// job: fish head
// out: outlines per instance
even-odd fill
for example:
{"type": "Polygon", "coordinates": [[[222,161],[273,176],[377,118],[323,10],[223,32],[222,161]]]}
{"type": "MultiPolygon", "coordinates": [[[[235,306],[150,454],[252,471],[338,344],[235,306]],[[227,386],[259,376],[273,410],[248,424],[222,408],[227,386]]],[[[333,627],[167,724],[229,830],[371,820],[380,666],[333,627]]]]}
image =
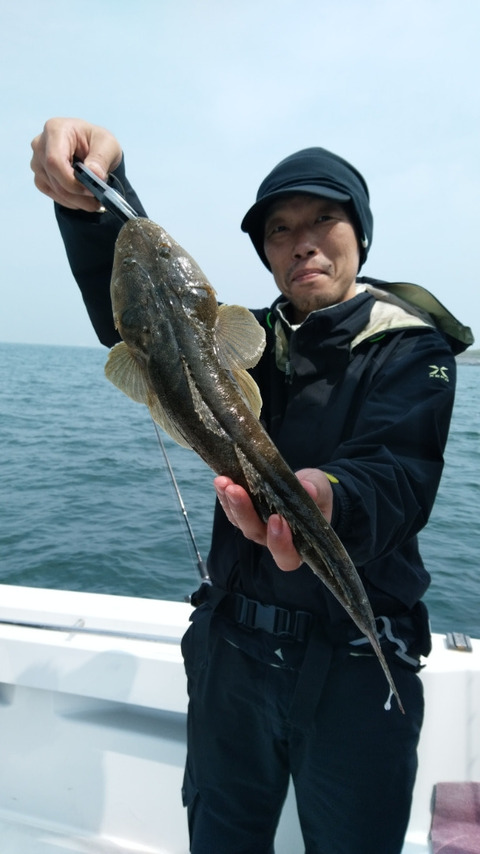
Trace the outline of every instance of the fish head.
{"type": "Polygon", "coordinates": [[[217,315],[217,302],[215,292],[196,262],[162,227],[146,218],[130,220],[122,227],[116,242],[111,284],[111,298],[115,325],[125,342],[135,349],[147,353],[152,332],[160,332],[161,324],[173,322],[174,318],[186,320],[206,328],[213,329],[217,315]]]}

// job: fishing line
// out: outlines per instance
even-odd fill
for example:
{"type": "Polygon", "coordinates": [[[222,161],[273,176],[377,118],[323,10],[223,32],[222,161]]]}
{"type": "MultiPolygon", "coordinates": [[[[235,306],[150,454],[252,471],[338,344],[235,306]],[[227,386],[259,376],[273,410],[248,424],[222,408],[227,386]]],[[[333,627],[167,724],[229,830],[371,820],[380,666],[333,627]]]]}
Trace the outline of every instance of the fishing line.
{"type": "Polygon", "coordinates": [[[152,417],[152,422],[154,426],[158,441],[163,454],[164,458],[177,498],[187,529],[189,536],[195,552],[198,570],[203,581],[209,582],[208,571],[199,551],[183,500],[174,472],[167,454],[165,446],[158,426],[152,417]]]}

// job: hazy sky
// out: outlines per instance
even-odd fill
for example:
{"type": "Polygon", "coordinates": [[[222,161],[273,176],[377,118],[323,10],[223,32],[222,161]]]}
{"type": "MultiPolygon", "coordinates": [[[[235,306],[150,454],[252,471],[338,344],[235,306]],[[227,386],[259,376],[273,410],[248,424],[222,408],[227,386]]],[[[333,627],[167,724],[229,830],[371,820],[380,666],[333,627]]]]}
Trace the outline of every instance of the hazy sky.
{"type": "Polygon", "coordinates": [[[78,116],[108,127],[122,142],[129,176],[152,218],[164,226],[195,257],[223,300],[253,307],[269,304],[276,296],[275,286],[239,225],[262,179],[278,160],[298,149],[318,144],[352,161],[368,179],[375,222],[373,245],[363,273],[390,281],[415,281],[432,291],[464,323],[471,326],[480,347],[479,226],[480,171],[479,62],[480,3],[476,0],[243,0],[85,0],[75,5],[61,0],[0,0],[1,132],[0,153],[2,197],[0,341],[86,345],[98,344],[68,267],[53,215],[52,203],[33,187],[30,142],[51,115],[78,116]]]}

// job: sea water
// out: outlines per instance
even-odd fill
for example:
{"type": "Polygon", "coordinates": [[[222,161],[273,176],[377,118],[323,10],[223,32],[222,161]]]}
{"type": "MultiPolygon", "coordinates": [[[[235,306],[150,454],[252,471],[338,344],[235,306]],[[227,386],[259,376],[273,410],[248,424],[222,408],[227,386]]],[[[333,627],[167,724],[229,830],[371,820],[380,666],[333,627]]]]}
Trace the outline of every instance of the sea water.
{"type": "MultiPolygon", "coordinates": [[[[192,541],[147,408],[133,403],[105,380],[103,373],[106,351],[100,348],[0,344],[0,579],[1,583],[182,600],[199,585],[197,554],[207,557],[214,501],[211,472],[193,452],[182,449],[163,433],[163,439],[194,536],[192,541]]],[[[420,536],[423,558],[433,580],[426,597],[434,632],[461,631],[480,638],[479,576],[480,528],[478,522],[480,454],[480,366],[460,363],[458,370],[458,390],[442,482],[429,524],[420,536]]]]}

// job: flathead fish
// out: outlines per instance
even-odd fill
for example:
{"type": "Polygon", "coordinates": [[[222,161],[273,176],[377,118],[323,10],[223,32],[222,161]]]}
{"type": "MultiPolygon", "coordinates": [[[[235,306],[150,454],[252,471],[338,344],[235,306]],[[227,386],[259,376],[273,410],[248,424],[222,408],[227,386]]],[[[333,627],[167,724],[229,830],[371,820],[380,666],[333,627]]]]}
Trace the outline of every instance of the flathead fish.
{"type": "Polygon", "coordinates": [[[114,322],[123,340],[111,350],[105,370],[108,379],[134,400],[147,405],[154,420],[181,445],[192,448],[218,474],[227,476],[247,490],[257,511],[264,521],[273,513],[280,514],[290,526],[295,545],[302,558],[338,600],[374,648],[401,711],[402,705],[378,640],[374,616],[364,588],[356,569],[340,540],[277,449],[259,421],[262,402],[258,388],[248,372],[259,360],[265,345],[265,332],[251,312],[240,306],[218,305],[215,292],[194,260],[159,226],[144,217],[127,222],[122,228],[116,242],[111,288],[114,322]]]}

